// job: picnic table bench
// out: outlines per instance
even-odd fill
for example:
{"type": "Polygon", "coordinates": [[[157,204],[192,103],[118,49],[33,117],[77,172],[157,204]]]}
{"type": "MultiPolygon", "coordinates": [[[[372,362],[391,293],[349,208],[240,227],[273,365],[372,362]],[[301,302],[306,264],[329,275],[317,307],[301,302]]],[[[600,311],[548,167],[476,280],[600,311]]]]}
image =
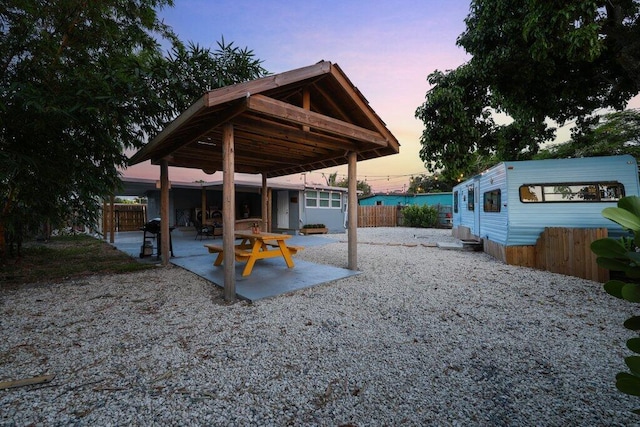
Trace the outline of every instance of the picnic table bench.
{"type": "MultiPolygon", "coordinates": [[[[236,239],[241,239],[240,243],[234,246],[235,260],[239,262],[247,262],[242,274],[243,277],[251,274],[254,265],[257,260],[278,257],[282,256],[289,268],[294,268],[294,263],[291,256],[304,248],[299,246],[288,246],[285,241],[292,236],[284,234],[260,233],[255,233],[240,231],[235,233],[236,239]]],[[[203,245],[208,249],[209,253],[216,253],[217,256],[214,262],[214,266],[220,266],[224,259],[224,249],[221,245],[208,244],[203,245]]]]}

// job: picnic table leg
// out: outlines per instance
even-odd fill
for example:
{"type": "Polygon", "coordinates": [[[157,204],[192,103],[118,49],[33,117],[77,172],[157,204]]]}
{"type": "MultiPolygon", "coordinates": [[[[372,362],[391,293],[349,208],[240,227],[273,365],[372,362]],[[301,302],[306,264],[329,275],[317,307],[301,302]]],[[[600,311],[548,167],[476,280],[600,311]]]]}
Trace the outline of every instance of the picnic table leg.
{"type": "Polygon", "coordinates": [[[223,260],[224,259],[222,250],[220,253],[219,251],[213,265],[215,266],[219,266],[222,264],[223,260]]]}
{"type": "Polygon", "coordinates": [[[281,252],[283,256],[288,267],[288,268],[292,268],[294,267],[294,263],[290,252],[288,248],[283,240],[279,240],[278,243],[281,252]]]}
{"type": "Polygon", "coordinates": [[[251,254],[248,259],[242,274],[243,277],[250,275],[257,259],[262,246],[262,244],[257,238],[254,242],[252,249],[251,254]]]}

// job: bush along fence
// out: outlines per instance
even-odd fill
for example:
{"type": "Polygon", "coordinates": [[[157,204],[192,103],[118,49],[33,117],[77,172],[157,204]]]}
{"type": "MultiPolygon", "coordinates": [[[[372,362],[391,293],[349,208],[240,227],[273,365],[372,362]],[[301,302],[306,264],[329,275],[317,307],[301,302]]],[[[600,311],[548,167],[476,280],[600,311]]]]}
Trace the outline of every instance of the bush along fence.
{"type": "Polygon", "coordinates": [[[426,205],[390,206],[378,205],[376,206],[358,206],[358,227],[391,227],[400,226],[429,228],[440,227],[447,228],[451,227],[451,206],[437,205],[430,206],[426,205]]]}

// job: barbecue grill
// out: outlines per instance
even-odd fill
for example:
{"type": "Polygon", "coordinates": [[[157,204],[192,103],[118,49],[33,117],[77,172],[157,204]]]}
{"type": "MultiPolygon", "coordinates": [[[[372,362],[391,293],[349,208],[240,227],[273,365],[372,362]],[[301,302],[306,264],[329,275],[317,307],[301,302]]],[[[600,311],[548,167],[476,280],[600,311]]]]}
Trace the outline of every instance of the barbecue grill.
{"type": "MultiPolygon", "coordinates": [[[[156,244],[156,250],[158,259],[161,255],[161,218],[154,218],[146,223],[141,229],[143,232],[143,240],[141,248],[140,258],[153,255],[153,244],[152,240],[147,240],[147,233],[151,234],[150,238],[153,239],[155,236],[156,244]]],[[[169,227],[169,239],[171,256],[174,256],[173,252],[171,234],[174,228],[175,227],[169,227]]]]}

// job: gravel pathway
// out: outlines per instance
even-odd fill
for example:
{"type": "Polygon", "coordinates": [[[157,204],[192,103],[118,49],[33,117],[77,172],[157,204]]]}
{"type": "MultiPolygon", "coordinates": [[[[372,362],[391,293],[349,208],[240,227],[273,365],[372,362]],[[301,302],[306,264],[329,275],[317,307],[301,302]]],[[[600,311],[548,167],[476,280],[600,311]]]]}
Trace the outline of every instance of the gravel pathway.
{"type": "MultiPolygon", "coordinates": [[[[507,266],[482,253],[444,250],[431,246],[437,241],[453,241],[448,230],[385,228],[359,230],[358,258],[361,275],[256,303],[224,304],[221,290],[197,276],[174,266],[134,274],[86,278],[80,281],[0,291],[0,381],[55,373],[52,383],[0,390],[0,424],[5,425],[275,425],[362,426],[395,425],[479,426],[630,426],[640,420],[629,411],[639,406],[638,401],[615,390],[615,373],[626,369],[623,358],[630,353],[623,344],[630,336],[621,323],[633,314],[632,305],[608,296],[598,283],[525,268],[507,266]]],[[[309,247],[297,255],[303,260],[346,267],[347,244],[343,241],[320,247],[309,247]]]]}

